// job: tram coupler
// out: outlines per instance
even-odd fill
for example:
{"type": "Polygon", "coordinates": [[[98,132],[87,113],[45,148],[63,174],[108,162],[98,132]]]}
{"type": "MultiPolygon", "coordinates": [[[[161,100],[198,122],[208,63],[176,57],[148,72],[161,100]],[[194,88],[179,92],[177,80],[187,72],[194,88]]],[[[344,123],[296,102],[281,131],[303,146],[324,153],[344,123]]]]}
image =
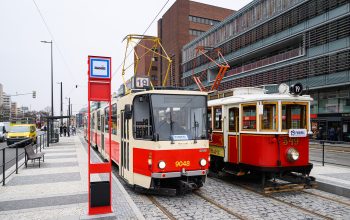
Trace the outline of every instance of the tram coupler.
{"type": "Polygon", "coordinates": [[[193,183],[194,182],[189,182],[182,180],[178,180],[177,194],[180,195],[181,195],[192,192],[193,190],[198,188],[197,184],[193,183]]]}

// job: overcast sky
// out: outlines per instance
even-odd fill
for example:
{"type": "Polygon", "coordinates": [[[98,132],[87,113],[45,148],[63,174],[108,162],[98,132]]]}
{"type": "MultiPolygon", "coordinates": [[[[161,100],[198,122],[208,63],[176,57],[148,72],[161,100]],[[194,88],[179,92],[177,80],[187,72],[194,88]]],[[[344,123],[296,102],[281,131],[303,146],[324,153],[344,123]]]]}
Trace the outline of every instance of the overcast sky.
{"type": "MultiPolygon", "coordinates": [[[[129,33],[142,34],[167,0],[39,0],[35,0],[47,23],[56,43],[53,48],[54,66],[54,104],[55,114],[59,115],[60,94],[59,85],[55,83],[63,81],[63,89],[64,97],[71,97],[74,113],[87,104],[87,55],[112,56],[112,73],[122,62],[125,45],[121,40],[129,33]],[[77,83],[78,88],[74,88],[77,83]]],[[[27,106],[34,110],[40,110],[51,105],[50,66],[50,44],[41,43],[42,40],[50,41],[52,38],[45,26],[37,10],[33,0],[0,0],[0,82],[4,87],[4,91],[9,94],[26,93],[37,90],[37,99],[32,99],[31,95],[14,97],[11,100],[18,102],[20,106],[27,106]]],[[[252,0],[196,0],[200,2],[237,10],[241,8],[252,0]]],[[[157,21],[161,16],[176,0],[170,0],[165,8],[146,34],[151,35],[157,35],[157,21]]],[[[121,84],[121,70],[114,77],[112,87],[115,92],[121,84]]],[[[64,99],[64,108],[66,113],[68,101],[64,99]]]]}

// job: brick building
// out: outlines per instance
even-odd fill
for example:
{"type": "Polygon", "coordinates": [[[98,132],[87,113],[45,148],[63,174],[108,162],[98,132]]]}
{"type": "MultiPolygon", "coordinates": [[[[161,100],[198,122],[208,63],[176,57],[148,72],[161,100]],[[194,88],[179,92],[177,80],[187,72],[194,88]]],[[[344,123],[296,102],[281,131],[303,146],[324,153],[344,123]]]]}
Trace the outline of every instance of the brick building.
{"type": "Polygon", "coordinates": [[[320,129],[321,138],[325,139],[331,127],[339,131],[337,139],[350,141],[350,4],[350,0],[255,0],[250,3],[199,37],[185,45],[182,50],[183,67],[182,84],[188,88],[197,88],[192,76],[193,72],[199,76],[206,70],[202,82],[206,86],[210,86],[215,78],[218,70],[214,65],[208,66],[208,61],[204,56],[195,57],[195,47],[200,46],[208,46],[220,49],[232,68],[227,71],[218,90],[223,90],[238,87],[268,85],[267,89],[271,92],[277,91],[277,85],[281,83],[293,84],[300,81],[306,89],[306,93],[311,95],[314,99],[310,110],[312,114],[312,129],[320,129]],[[196,66],[194,69],[194,59],[196,59],[196,66]]]}
{"type": "MultiPolygon", "coordinates": [[[[162,17],[162,18],[158,20],[158,36],[161,40],[163,46],[169,56],[172,60],[172,64],[168,79],[168,85],[175,86],[181,86],[181,62],[182,64],[181,50],[184,45],[202,34],[223,20],[234,12],[233,10],[223,8],[187,0],[177,0],[162,17]]],[[[160,82],[162,82],[167,69],[168,63],[163,59],[159,58],[158,65],[158,76],[153,80],[160,82]]]]}

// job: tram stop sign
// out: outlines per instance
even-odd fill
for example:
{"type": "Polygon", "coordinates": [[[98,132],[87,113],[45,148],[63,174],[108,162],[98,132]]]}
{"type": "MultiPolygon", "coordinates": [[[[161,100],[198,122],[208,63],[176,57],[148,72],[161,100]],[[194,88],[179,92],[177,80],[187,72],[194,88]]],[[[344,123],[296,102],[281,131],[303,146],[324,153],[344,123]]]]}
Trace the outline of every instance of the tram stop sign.
{"type": "Polygon", "coordinates": [[[301,83],[297,83],[293,85],[291,85],[289,90],[292,95],[301,95],[302,91],[303,91],[303,87],[301,83]]]}
{"type": "MultiPolygon", "coordinates": [[[[107,154],[109,162],[95,163],[91,163],[91,150],[89,146],[88,149],[88,211],[89,215],[112,213],[112,190],[111,186],[112,182],[111,171],[111,141],[109,143],[107,154]],[[92,181],[90,176],[94,174],[107,174],[109,177],[107,181],[92,181]]],[[[91,143],[91,121],[91,112],[90,103],[94,101],[97,102],[108,102],[109,108],[109,113],[108,124],[111,128],[111,58],[109,57],[88,56],[88,133],[88,143],[91,143]]],[[[107,138],[111,140],[111,129],[109,129],[107,138]]]]}

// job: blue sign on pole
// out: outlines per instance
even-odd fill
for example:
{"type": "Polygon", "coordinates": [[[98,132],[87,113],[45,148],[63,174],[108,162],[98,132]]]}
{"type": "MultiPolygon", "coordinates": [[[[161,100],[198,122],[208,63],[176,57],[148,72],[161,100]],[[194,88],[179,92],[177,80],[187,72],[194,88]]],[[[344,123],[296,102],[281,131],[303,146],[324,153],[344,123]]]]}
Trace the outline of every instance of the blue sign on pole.
{"type": "Polygon", "coordinates": [[[90,78],[100,78],[109,79],[110,77],[110,59],[102,58],[90,58],[90,78]]]}

